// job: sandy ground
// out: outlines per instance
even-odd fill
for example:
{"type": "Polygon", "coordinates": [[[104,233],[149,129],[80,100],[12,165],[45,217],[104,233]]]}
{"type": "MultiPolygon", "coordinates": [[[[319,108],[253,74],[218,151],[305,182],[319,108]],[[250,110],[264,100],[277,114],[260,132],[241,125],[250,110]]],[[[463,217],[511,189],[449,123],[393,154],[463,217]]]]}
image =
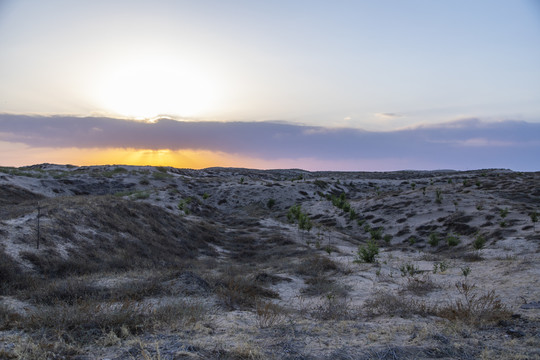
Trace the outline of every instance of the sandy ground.
{"type": "MultiPolygon", "coordinates": [[[[46,257],[48,253],[65,260],[104,239],[115,241],[108,229],[88,225],[80,220],[83,207],[92,206],[93,196],[112,196],[116,199],[149,204],[166,212],[184,226],[197,225],[215,228],[221,238],[210,245],[214,252],[190,260],[191,271],[209,284],[209,289],[193,292],[184,278],[168,280],[166,287],[176,289],[173,295],[150,295],[138,301],[146,307],[156,308],[180,299],[205,305],[206,315],[188,325],[171,328],[163,327],[123,336],[106,334],[96,342],[78,345],[71,358],[88,359],[165,359],[198,358],[262,359],[269,358],[307,359],[512,358],[527,359],[540,358],[540,267],[539,263],[540,225],[532,223],[531,212],[540,212],[540,173],[518,173],[505,170],[370,173],[308,172],[300,170],[265,171],[215,168],[202,170],[123,166],[77,167],[42,165],[26,168],[4,168],[0,175],[3,200],[0,209],[0,249],[27,272],[39,274],[39,268],[27,254],[46,257]],[[429,312],[403,310],[411,301],[432,309],[449,306],[465,299],[456,284],[474,285],[474,300],[491,291],[508,312],[507,318],[472,324],[465,319],[448,319],[429,312]],[[253,279],[262,272],[278,278],[261,285],[278,295],[260,301],[274,304],[278,310],[261,314],[257,306],[225,306],[215,286],[232,265],[236,278],[253,279]],[[389,240],[375,239],[380,253],[372,264],[359,261],[358,251],[372,236],[369,230],[378,229],[389,240]],[[290,207],[299,203],[313,223],[309,233],[286,219],[290,207]],[[44,234],[40,248],[36,250],[37,206],[43,207],[39,223],[44,234]],[[318,269],[314,262],[299,270],[308,260],[317,258],[334,264],[328,269],[318,269]],[[337,207],[331,200],[342,195],[356,214],[337,207]],[[479,236],[486,240],[480,250],[472,246],[479,236]],[[455,247],[446,243],[449,236],[459,239],[455,247]],[[433,233],[439,240],[438,245],[429,244],[433,233]],[[59,228],[69,226],[70,234],[66,236],[59,228]],[[81,202],[76,206],[67,205],[71,198],[81,202]],[[406,303],[387,304],[394,297],[406,303]]],[[[44,347],[35,330],[13,325],[6,325],[0,333],[0,353],[13,358],[31,358],[26,342],[34,345],[36,354],[44,347]]],[[[83,274],[84,281],[97,287],[110,289],[152,276],[152,270],[83,274]]],[[[17,292],[5,292],[0,300],[6,311],[28,317],[41,306],[17,292]]],[[[132,241],[146,241],[124,231],[117,236],[132,241]]],[[[190,232],[185,232],[181,241],[190,241],[190,232]]],[[[49,344],[58,344],[58,340],[47,340],[49,344]]]]}

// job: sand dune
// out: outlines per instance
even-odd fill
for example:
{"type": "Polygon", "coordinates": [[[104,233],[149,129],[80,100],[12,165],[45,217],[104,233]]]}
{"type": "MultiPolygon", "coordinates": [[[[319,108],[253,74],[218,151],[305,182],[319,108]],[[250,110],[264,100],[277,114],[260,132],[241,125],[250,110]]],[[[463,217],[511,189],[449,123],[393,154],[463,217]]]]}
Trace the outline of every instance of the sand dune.
{"type": "Polygon", "coordinates": [[[234,359],[407,359],[539,358],[540,280],[539,250],[540,226],[532,214],[540,212],[540,174],[494,169],[470,171],[310,172],[297,169],[268,171],[228,168],[193,170],[164,167],[116,166],[79,167],[45,164],[21,168],[0,168],[0,358],[151,359],[209,358],[234,359]],[[371,263],[369,250],[378,251],[371,263]]]}

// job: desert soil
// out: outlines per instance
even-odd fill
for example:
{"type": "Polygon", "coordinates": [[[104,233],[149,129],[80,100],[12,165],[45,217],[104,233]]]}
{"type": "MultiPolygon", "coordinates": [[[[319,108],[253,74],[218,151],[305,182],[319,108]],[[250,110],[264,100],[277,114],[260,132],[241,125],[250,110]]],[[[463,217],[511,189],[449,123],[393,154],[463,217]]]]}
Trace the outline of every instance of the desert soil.
{"type": "Polygon", "coordinates": [[[498,169],[466,171],[330,172],[213,168],[199,170],[115,165],[84,167],[44,164],[20,168],[0,168],[0,358],[13,359],[508,359],[540,359],[540,226],[533,215],[540,212],[540,172],[524,173],[498,169]]]}

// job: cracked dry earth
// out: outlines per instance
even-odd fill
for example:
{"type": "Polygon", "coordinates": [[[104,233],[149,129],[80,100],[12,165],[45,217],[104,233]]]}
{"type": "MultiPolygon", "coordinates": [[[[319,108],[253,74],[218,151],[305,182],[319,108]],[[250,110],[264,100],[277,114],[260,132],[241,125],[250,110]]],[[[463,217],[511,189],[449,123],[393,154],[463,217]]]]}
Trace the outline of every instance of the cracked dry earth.
{"type": "Polygon", "coordinates": [[[260,170],[217,168],[195,170],[161,167],[107,166],[81,167],[45,164],[21,168],[0,168],[0,359],[491,359],[540,359],[540,269],[539,260],[540,227],[534,214],[540,213],[540,173],[520,173],[507,170],[367,172],[310,172],[299,170],[260,170]]]}

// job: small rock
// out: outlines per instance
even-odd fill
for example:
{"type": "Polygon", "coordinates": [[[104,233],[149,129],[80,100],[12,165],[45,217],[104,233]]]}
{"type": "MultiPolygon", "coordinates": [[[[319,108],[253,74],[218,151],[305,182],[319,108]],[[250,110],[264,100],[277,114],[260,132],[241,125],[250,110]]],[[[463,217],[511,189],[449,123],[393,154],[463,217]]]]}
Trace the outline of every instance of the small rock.
{"type": "Polygon", "coordinates": [[[523,331],[511,328],[507,330],[507,334],[514,338],[520,338],[525,336],[525,333],[523,331]]]}
{"type": "Polygon", "coordinates": [[[521,309],[540,309],[540,301],[538,301],[536,302],[527,303],[520,306],[521,309]]]}

